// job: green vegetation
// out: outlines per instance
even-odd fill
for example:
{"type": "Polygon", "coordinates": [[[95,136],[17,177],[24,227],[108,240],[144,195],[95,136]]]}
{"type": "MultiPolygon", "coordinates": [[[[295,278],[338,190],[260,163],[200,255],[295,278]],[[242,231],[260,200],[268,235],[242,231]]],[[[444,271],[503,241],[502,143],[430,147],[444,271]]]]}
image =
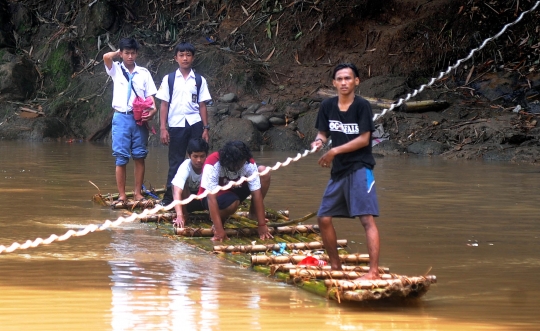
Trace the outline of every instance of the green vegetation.
{"type": "Polygon", "coordinates": [[[45,66],[43,71],[45,79],[47,93],[58,93],[66,89],[69,85],[71,78],[72,71],[71,64],[68,57],[68,45],[61,42],[56,49],[52,50],[45,63],[45,66]]]}

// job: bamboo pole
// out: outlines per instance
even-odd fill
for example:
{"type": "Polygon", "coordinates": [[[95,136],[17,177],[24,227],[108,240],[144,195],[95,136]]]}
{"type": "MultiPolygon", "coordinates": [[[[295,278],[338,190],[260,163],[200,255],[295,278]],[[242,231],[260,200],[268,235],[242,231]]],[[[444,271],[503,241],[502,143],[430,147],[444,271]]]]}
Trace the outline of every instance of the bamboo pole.
{"type": "Polygon", "coordinates": [[[164,213],[151,215],[141,218],[140,219],[141,222],[159,222],[163,221],[172,222],[176,217],[176,213],[172,212],[168,212],[164,213]]]}
{"type": "MultiPolygon", "coordinates": [[[[361,277],[365,275],[367,271],[343,271],[321,270],[299,269],[290,269],[289,273],[291,277],[298,277],[312,279],[339,279],[354,280],[361,277]]],[[[386,280],[394,278],[389,274],[381,274],[381,279],[386,280]]]]}
{"type": "MultiPolygon", "coordinates": [[[[331,271],[331,266],[321,266],[323,267],[291,264],[275,264],[271,266],[273,271],[274,272],[288,272],[292,269],[308,270],[323,271],[331,271]]],[[[365,273],[369,271],[369,266],[353,266],[343,265],[342,268],[344,272],[354,272],[365,273]]],[[[389,268],[385,267],[379,267],[379,274],[385,274],[389,273],[389,268]]]]}
{"type": "Polygon", "coordinates": [[[332,279],[326,279],[324,282],[327,287],[338,287],[342,290],[372,289],[373,288],[385,288],[390,287],[397,288],[409,286],[413,289],[417,289],[423,287],[429,287],[432,283],[436,282],[436,278],[433,276],[415,276],[411,277],[403,276],[394,276],[397,278],[391,279],[367,280],[355,280],[351,281],[332,279]]]}
{"type": "MultiPolygon", "coordinates": [[[[147,216],[140,219],[141,222],[151,222],[166,221],[172,223],[176,216],[176,212],[170,211],[165,213],[152,215],[147,216]]],[[[271,222],[267,223],[267,226],[271,227],[291,225],[306,221],[308,219],[316,215],[315,213],[310,213],[302,217],[291,220],[280,219],[275,222],[271,222]]],[[[210,221],[208,213],[204,212],[200,212],[198,213],[190,213],[187,222],[188,222],[194,219],[198,219],[210,221]]],[[[253,226],[257,226],[257,222],[243,216],[244,211],[240,211],[235,214],[230,218],[241,219],[246,222],[247,222],[253,226]]],[[[103,205],[106,206],[110,206],[110,202],[104,202],[103,205]]],[[[119,206],[117,209],[121,209],[123,207],[119,206]]],[[[99,200],[95,200],[95,202],[99,203],[99,200]]]]}
{"type": "MultiPolygon", "coordinates": [[[[240,252],[244,253],[273,251],[278,251],[281,249],[281,245],[277,244],[268,244],[266,245],[243,245],[239,246],[231,245],[222,245],[214,246],[214,251],[229,252],[240,252]]],[[[302,250],[307,250],[322,249],[324,245],[320,242],[310,242],[308,243],[294,243],[286,244],[286,249],[291,250],[295,249],[302,250]]],[[[347,240],[338,240],[337,243],[341,248],[347,246],[347,240]]]]}
{"type": "MultiPolygon", "coordinates": [[[[99,198],[100,197],[104,200],[109,202],[109,203],[113,200],[114,200],[118,199],[119,195],[119,193],[107,193],[105,194],[98,194],[94,195],[93,199],[94,201],[99,203],[100,202],[95,200],[99,198]]],[[[152,193],[158,195],[166,192],[166,188],[158,188],[160,189],[155,189],[149,191],[152,193]]],[[[134,191],[129,191],[131,192],[126,192],[126,196],[131,199],[134,195],[134,191]]]]}
{"type": "MultiPolygon", "coordinates": [[[[252,265],[267,264],[284,264],[288,263],[297,264],[308,256],[304,255],[297,255],[277,256],[255,255],[251,255],[251,261],[252,265]]],[[[365,263],[369,262],[369,254],[349,254],[347,255],[340,255],[340,259],[342,263],[365,263]]],[[[317,259],[324,261],[328,261],[328,255],[316,255],[317,259]]]]}
{"type": "MultiPolygon", "coordinates": [[[[281,227],[272,227],[268,229],[271,234],[280,233],[305,233],[314,232],[319,230],[317,225],[300,225],[291,227],[287,226],[281,227]]],[[[194,228],[176,228],[175,234],[182,236],[195,237],[211,237],[214,235],[212,229],[194,228]]],[[[245,236],[258,236],[258,228],[253,228],[225,229],[226,234],[228,237],[245,236]]]]}
{"type": "Polygon", "coordinates": [[[300,218],[295,219],[284,222],[271,222],[267,223],[267,226],[271,227],[274,226],[279,226],[290,225],[300,223],[305,221],[317,215],[313,212],[310,213],[300,218]]]}
{"type": "Polygon", "coordinates": [[[340,291],[340,299],[351,301],[365,301],[378,300],[384,297],[390,296],[390,293],[386,294],[384,290],[382,291],[378,289],[374,290],[368,290],[346,291],[340,291]]]}
{"type": "Polygon", "coordinates": [[[155,201],[151,199],[146,199],[148,200],[140,201],[129,200],[121,204],[116,204],[112,206],[110,206],[114,209],[125,209],[132,210],[136,208],[140,208],[144,209],[149,208],[153,208],[155,205],[155,201]]]}
{"type": "MultiPolygon", "coordinates": [[[[281,210],[275,211],[271,209],[267,208],[266,207],[265,214],[265,218],[273,220],[277,220],[281,219],[287,221],[289,220],[289,211],[287,210],[281,210]]],[[[242,217],[249,218],[249,211],[245,211],[241,210],[234,213],[237,215],[242,217]]]]}

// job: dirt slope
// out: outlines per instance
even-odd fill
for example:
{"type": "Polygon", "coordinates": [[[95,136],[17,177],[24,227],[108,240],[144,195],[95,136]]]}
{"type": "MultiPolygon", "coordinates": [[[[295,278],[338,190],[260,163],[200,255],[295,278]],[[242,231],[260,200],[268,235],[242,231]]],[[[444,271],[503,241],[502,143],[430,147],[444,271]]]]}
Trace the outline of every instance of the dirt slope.
{"type": "MultiPolygon", "coordinates": [[[[57,0],[48,2],[34,0],[16,1],[0,0],[1,17],[10,16],[10,25],[3,21],[0,42],[1,59],[23,56],[34,62],[39,73],[34,94],[20,103],[45,112],[46,118],[36,125],[12,116],[20,105],[8,104],[0,128],[2,136],[29,139],[44,137],[88,138],[106,125],[110,101],[110,87],[100,61],[103,54],[123,36],[135,36],[143,46],[138,62],[153,71],[158,85],[162,77],[176,65],[171,61],[173,45],[182,40],[192,41],[199,51],[195,68],[208,79],[214,97],[233,92],[239,95],[239,108],[264,101],[282,109],[292,102],[304,101],[316,110],[318,89],[331,87],[329,72],[338,62],[353,62],[359,67],[362,81],[360,94],[394,100],[404,96],[459,59],[466,56],[486,38],[495,34],[506,24],[534,5],[535,1],[403,0],[380,1],[370,0],[314,0],[264,0],[242,1],[210,0],[173,1],[168,0],[126,1],[57,0]],[[12,136],[6,135],[4,127],[10,123],[12,136]]],[[[470,60],[415,99],[445,99],[452,105],[445,111],[412,114],[396,112],[380,120],[391,140],[381,145],[379,153],[396,153],[443,154],[448,157],[485,158],[537,162],[538,134],[535,111],[540,93],[540,44],[539,9],[512,27],[500,38],[490,43],[470,60]],[[511,112],[518,104],[522,112],[511,112]]]]}

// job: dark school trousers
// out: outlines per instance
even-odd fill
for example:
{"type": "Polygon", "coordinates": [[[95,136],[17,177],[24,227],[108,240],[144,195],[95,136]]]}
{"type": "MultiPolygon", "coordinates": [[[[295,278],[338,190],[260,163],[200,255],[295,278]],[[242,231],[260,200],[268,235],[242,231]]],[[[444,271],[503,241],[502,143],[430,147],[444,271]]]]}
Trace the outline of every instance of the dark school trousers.
{"type": "Polygon", "coordinates": [[[166,186],[167,189],[163,199],[164,202],[169,203],[173,201],[171,182],[177,172],[179,167],[186,157],[187,144],[191,138],[202,138],[203,128],[202,120],[190,126],[186,121],[186,127],[171,127],[168,129],[170,141],[169,142],[169,152],[168,150],[169,167],[166,186]]]}

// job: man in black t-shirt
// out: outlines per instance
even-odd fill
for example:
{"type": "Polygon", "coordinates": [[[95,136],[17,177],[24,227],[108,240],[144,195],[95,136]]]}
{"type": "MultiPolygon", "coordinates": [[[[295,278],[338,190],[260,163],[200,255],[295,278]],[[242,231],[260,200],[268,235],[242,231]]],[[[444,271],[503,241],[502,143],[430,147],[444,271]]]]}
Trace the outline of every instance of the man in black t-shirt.
{"type": "Polygon", "coordinates": [[[332,142],[332,148],[319,159],[318,164],[324,167],[332,166],[331,177],[324,193],[318,213],[318,221],[324,245],[329,256],[332,270],[342,270],[337,248],[337,240],[332,218],[339,217],[359,218],[366,232],[367,246],[370,259],[370,268],[368,273],[364,275],[361,279],[379,279],[378,263],[379,257],[379,233],[373,217],[378,216],[379,212],[372,170],[376,164],[372,154],[371,135],[375,128],[373,123],[371,105],[364,99],[355,95],[355,88],[360,84],[358,70],[353,64],[347,63],[336,66],[333,72],[333,85],[337,90],[338,96],[324,100],[321,104],[316,124],[318,131],[316,138],[312,144],[312,148],[319,150],[323,147],[330,135],[332,142]]]}

